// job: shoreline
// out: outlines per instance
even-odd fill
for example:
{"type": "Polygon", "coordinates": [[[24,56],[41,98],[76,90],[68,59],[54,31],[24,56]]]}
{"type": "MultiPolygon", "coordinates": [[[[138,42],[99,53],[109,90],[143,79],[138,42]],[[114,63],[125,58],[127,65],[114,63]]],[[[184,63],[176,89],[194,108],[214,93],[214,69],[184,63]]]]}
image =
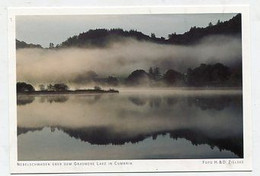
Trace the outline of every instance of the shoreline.
{"type": "Polygon", "coordinates": [[[224,88],[226,87],[212,89],[214,88],[201,88],[203,87],[197,88],[187,88],[181,87],[183,88],[177,88],[172,89],[166,88],[159,89],[157,88],[147,89],[143,88],[133,89],[127,88],[129,89],[124,89],[124,88],[116,90],[115,89],[107,90],[97,90],[91,89],[81,90],[77,90],[57,91],[43,91],[23,92],[17,92],[17,95],[33,95],[31,96],[38,95],[83,95],[108,94],[118,94],[119,92],[125,94],[159,94],[174,94],[179,95],[183,94],[190,95],[215,95],[220,94],[218,95],[231,94],[229,95],[236,94],[243,94],[243,90],[244,89],[235,87],[231,88],[224,88]]]}
{"type": "Polygon", "coordinates": [[[115,93],[119,93],[119,91],[117,90],[69,90],[65,91],[40,91],[24,92],[17,92],[17,95],[46,95],[59,94],[63,95],[61,94],[98,94],[115,93]]]}

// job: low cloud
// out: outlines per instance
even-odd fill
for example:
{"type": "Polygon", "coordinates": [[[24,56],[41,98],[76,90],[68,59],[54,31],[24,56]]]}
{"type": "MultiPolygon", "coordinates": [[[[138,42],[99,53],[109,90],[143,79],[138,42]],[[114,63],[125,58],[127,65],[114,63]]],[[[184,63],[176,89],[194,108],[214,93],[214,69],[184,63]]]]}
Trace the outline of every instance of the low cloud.
{"type": "Polygon", "coordinates": [[[162,72],[163,72],[170,68],[184,73],[189,68],[193,68],[198,66],[202,63],[214,63],[219,62],[232,67],[234,64],[241,63],[242,53],[241,38],[233,36],[219,36],[212,36],[202,39],[198,44],[185,46],[181,45],[166,45],[134,40],[134,39],[129,38],[119,42],[115,42],[105,48],[70,48],[53,50],[55,49],[21,49],[17,50],[17,80],[33,83],[72,82],[77,76],[90,71],[95,71],[100,77],[115,76],[119,76],[126,77],[133,71],[137,69],[142,69],[147,70],[151,67],[159,66],[162,72]]]}

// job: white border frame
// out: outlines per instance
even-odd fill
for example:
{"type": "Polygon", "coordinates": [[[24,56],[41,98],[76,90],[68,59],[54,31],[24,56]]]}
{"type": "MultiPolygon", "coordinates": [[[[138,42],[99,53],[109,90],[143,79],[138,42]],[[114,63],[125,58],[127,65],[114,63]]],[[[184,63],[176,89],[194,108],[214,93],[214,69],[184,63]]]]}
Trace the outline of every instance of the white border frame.
{"type": "MultiPolygon", "coordinates": [[[[226,6],[221,5],[217,6],[189,6],[155,7],[113,7],[69,8],[48,8],[8,8],[9,56],[9,113],[10,135],[10,169],[11,173],[95,173],[100,172],[104,173],[115,172],[168,172],[191,171],[252,171],[252,145],[251,98],[251,88],[250,59],[250,41],[249,6],[244,5],[238,6],[226,6]],[[20,15],[95,15],[104,14],[109,15],[122,14],[184,14],[187,13],[194,13],[198,14],[209,13],[242,13],[242,51],[243,73],[243,127],[244,155],[244,159],[181,159],[135,160],[131,160],[132,165],[121,166],[123,165],[99,166],[74,166],[73,162],[98,162],[98,160],[81,161],[27,161],[17,162],[17,126],[16,83],[16,59],[15,36],[15,16],[20,15]],[[18,166],[17,163],[28,164],[46,163],[51,166],[18,166]],[[72,162],[72,166],[53,166],[52,164],[57,163],[57,162],[62,164],[72,162]],[[228,164],[229,161],[242,161],[242,164],[228,164]],[[203,164],[203,161],[210,161],[218,163],[218,164],[203,164]],[[219,164],[219,162],[224,160],[227,164],[219,164]]],[[[101,160],[109,163],[117,160],[101,160]]],[[[122,161],[130,161],[128,160],[119,160],[122,161]]]]}

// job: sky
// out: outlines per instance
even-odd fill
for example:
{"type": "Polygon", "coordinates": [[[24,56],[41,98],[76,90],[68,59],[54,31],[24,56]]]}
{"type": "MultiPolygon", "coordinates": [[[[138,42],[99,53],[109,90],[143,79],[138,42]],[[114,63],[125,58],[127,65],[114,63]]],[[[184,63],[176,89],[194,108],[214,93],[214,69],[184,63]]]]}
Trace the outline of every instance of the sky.
{"type": "Polygon", "coordinates": [[[141,15],[104,15],[60,16],[16,16],[16,37],[17,39],[28,43],[39,44],[44,47],[48,47],[50,43],[59,44],[68,38],[91,29],[104,28],[108,29],[117,28],[121,28],[125,30],[130,30],[132,29],[140,31],[149,36],[152,32],[158,37],[163,37],[167,38],[169,34],[174,33],[181,34],[187,31],[193,26],[202,27],[206,27],[211,22],[215,25],[218,20],[223,21],[229,20],[237,14],[227,13],[220,13],[218,14],[157,14],[149,15],[145,14],[141,15]]]}

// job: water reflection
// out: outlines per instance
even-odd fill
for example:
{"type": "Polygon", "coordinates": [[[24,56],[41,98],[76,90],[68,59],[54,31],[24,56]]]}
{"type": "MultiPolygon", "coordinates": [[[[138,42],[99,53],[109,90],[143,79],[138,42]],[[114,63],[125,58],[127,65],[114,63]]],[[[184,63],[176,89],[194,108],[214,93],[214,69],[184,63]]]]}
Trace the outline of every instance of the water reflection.
{"type": "Polygon", "coordinates": [[[56,95],[51,96],[45,95],[46,96],[41,96],[40,98],[40,102],[43,103],[47,102],[50,103],[62,103],[66,102],[69,98],[69,96],[64,95],[54,96],[56,95]]]}
{"type": "MultiPolygon", "coordinates": [[[[208,96],[206,97],[202,96],[186,97],[188,102],[189,107],[190,106],[194,106],[198,107],[203,110],[213,109],[218,110],[222,110],[227,107],[228,107],[231,101],[233,101],[233,103],[237,103],[241,106],[238,108],[242,108],[242,97],[231,97],[226,95],[222,96],[208,96]]],[[[170,97],[163,99],[159,97],[153,98],[147,99],[149,98],[135,97],[129,97],[129,101],[138,106],[142,106],[148,103],[149,103],[150,107],[153,108],[159,108],[161,105],[164,106],[163,102],[165,99],[168,106],[172,106],[179,102],[180,101],[184,100],[179,97],[170,97]]]]}
{"type": "Polygon", "coordinates": [[[18,106],[23,105],[29,104],[33,102],[35,99],[35,97],[33,96],[23,96],[19,95],[18,97],[17,95],[17,104],[18,106]]]}
{"type": "MultiPolygon", "coordinates": [[[[114,150],[110,145],[126,147],[131,144],[136,150],[140,150],[139,154],[143,152],[143,157],[134,155],[130,157],[137,158],[209,158],[243,157],[243,137],[242,98],[242,94],[212,94],[208,95],[194,94],[175,94],[171,93],[167,94],[127,94],[121,93],[117,95],[66,95],[66,98],[57,96],[55,99],[54,97],[34,96],[35,100],[26,106],[18,106],[18,152],[20,160],[33,159],[28,157],[27,148],[32,149],[32,143],[24,141],[34,141],[37,133],[45,133],[44,128],[48,127],[51,133],[56,134],[61,132],[67,135],[66,141],[71,141],[71,145],[84,148],[84,143],[90,144],[93,148],[93,151],[105,146],[114,150]],[[170,151],[162,156],[159,151],[151,156],[145,155],[147,148],[146,139],[151,138],[150,142],[157,145],[161,145],[160,141],[163,135],[168,135],[168,141],[164,137],[165,143],[161,150],[170,151]],[[178,155],[172,155],[173,150],[171,142],[183,139],[190,141],[193,147],[190,147],[190,152],[194,150],[199,150],[200,155],[191,152],[188,157],[184,146],[178,149],[178,155]],[[206,144],[212,149],[211,153],[203,147],[200,147],[206,144]],[[80,140],[83,143],[74,143],[72,139],[80,140]],[[215,148],[219,148],[220,152],[216,154],[215,148]],[[226,152],[231,151],[234,155],[226,152]],[[143,144],[146,148],[142,148],[143,144]]],[[[63,159],[85,159],[83,158],[77,158],[73,153],[68,154],[64,150],[63,159]]],[[[93,155],[91,159],[108,159],[106,155],[97,157],[93,155]]],[[[129,156],[122,155],[117,154],[117,158],[127,159],[129,156]]],[[[44,140],[53,141],[51,134],[44,140]]],[[[57,159],[53,155],[46,159],[57,159]]],[[[56,143],[62,149],[62,143],[56,143]]],[[[19,102],[21,97],[17,97],[19,102]]]]}

